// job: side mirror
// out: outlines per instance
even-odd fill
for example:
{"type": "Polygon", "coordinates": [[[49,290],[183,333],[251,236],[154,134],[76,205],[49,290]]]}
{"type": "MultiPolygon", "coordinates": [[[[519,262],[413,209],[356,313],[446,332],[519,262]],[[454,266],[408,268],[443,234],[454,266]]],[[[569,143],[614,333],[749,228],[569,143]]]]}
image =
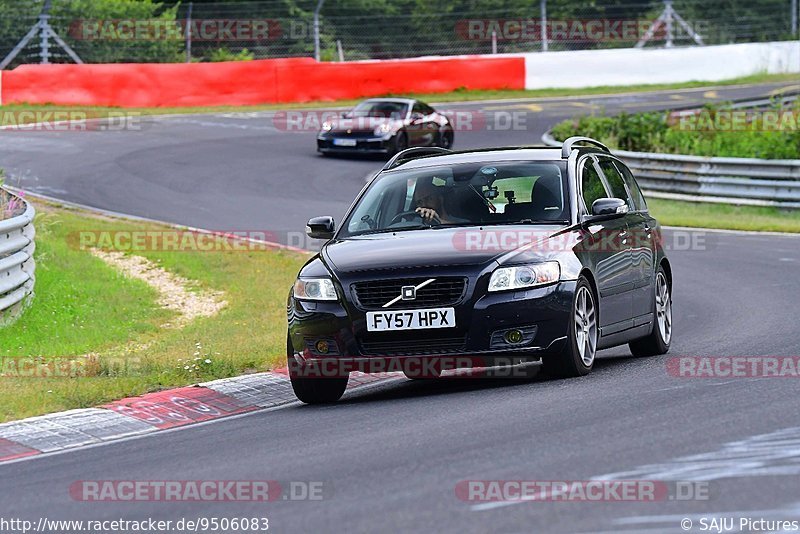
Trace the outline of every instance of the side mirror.
{"type": "Polygon", "coordinates": [[[617,198],[599,198],[593,202],[591,209],[591,214],[593,218],[597,217],[599,218],[610,219],[623,216],[628,212],[628,206],[625,200],[617,198]]]}
{"type": "Polygon", "coordinates": [[[411,119],[412,123],[416,123],[420,121],[424,118],[424,114],[417,112],[415,112],[411,114],[411,119]]]}
{"type": "Polygon", "coordinates": [[[335,230],[335,223],[333,217],[329,216],[323,216],[310,219],[307,224],[306,231],[308,237],[316,239],[323,239],[328,240],[333,237],[335,230]]]}

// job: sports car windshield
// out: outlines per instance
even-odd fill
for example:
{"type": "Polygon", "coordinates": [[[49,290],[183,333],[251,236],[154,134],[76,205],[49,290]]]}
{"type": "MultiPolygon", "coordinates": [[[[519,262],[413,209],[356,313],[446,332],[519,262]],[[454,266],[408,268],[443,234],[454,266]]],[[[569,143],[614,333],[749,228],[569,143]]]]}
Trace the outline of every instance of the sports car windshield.
{"type": "Polygon", "coordinates": [[[350,117],[373,117],[401,119],[406,116],[408,109],[408,104],[402,102],[380,101],[366,101],[357,105],[350,113],[350,117]]]}
{"type": "Polygon", "coordinates": [[[503,162],[499,163],[473,163],[385,173],[368,189],[345,222],[339,236],[344,237],[373,233],[442,227],[502,224],[526,224],[566,222],[569,216],[566,191],[565,168],[563,162],[503,162]]]}

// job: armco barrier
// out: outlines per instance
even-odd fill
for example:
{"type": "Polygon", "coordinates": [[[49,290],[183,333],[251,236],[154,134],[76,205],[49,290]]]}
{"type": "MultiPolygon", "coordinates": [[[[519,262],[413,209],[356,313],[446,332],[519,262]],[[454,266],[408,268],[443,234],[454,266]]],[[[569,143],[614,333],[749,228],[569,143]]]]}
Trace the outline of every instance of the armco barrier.
{"type": "Polygon", "coordinates": [[[522,57],[496,56],[461,56],[459,57],[337,63],[317,62],[308,58],[297,58],[235,62],[175,64],[73,64],[24,65],[2,74],[2,103],[51,103],[67,105],[109,105],[125,107],[240,105],[267,103],[322,101],[414,92],[444,92],[460,89],[524,89],[525,63],[522,57]]]}
{"type": "MultiPolygon", "coordinates": [[[[15,319],[25,305],[27,299],[32,296],[35,282],[34,239],[35,233],[33,221],[35,213],[34,208],[24,200],[25,210],[21,215],[8,219],[0,220],[0,326],[4,325],[15,319]]],[[[4,190],[0,194],[7,194],[4,190]]]]}
{"type": "MultiPolygon", "coordinates": [[[[630,168],[641,186],[649,196],[703,202],[721,202],[745,205],[773,206],[787,208],[800,208],[800,160],[768,160],[748,158],[706,157],[683,155],[648,153],[615,150],[614,154],[621,158],[630,168]]],[[[562,146],[548,132],[543,138],[544,143],[553,146],[562,146]]]]}

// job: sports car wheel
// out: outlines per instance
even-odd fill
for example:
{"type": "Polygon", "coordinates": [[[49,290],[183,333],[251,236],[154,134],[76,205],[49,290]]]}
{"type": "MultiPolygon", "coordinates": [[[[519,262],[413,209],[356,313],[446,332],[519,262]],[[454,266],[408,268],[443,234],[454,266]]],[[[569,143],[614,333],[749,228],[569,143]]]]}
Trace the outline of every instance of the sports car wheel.
{"type": "Polygon", "coordinates": [[[408,148],[408,141],[407,134],[401,131],[396,135],[394,142],[394,146],[391,154],[396,154],[408,148]]]}
{"type": "Polygon", "coordinates": [[[448,149],[452,148],[454,139],[454,132],[450,128],[439,133],[438,139],[436,144],[442,148],[448,149]]]}

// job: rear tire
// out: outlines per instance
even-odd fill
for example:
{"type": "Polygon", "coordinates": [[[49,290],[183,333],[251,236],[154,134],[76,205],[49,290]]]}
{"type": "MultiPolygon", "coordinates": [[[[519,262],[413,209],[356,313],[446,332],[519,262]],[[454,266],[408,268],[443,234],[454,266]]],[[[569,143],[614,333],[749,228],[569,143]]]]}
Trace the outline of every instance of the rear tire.
{"type": "Polygon", "coordinates": [[[651,333],[647,336],[629,343],[629,347],[632,354],[637,357],[645,357],[666,354],[670,348],[672,336],[672,298],[671,289],[664,269],[661,265],[656,274],[653,327],[651,333]]]}
{"type": "Polygon", "coordinates": [[[581,277],[576,287],[570,316],[569,329],[566,344],[561,354],[542,357],[543,370],[550,376],[561,378],[577,377],[587,375],[592,369],[597,350],[598,332],[598,310],[592,289],[586,278],[581,277]]]}
{"type": "Polygon", "coordinates": [[[292,389],[299,400],[307,404],[320,404],[336,402],[341,398],[345,391],[348,382],[349,372],[343,376],[324,376],[319,368],[314,369],[313,363],[301,364],[294,359],[291,342],[287,334],[287,362],[292,389]]]}

